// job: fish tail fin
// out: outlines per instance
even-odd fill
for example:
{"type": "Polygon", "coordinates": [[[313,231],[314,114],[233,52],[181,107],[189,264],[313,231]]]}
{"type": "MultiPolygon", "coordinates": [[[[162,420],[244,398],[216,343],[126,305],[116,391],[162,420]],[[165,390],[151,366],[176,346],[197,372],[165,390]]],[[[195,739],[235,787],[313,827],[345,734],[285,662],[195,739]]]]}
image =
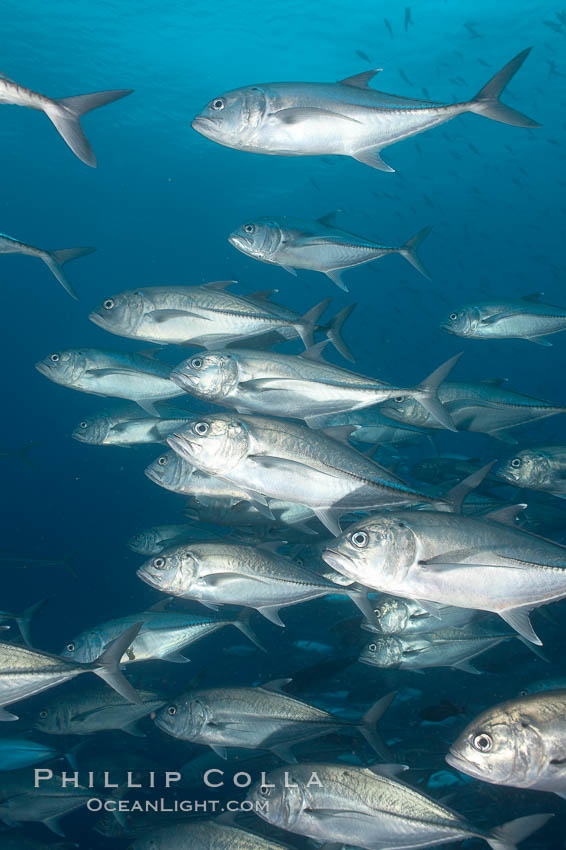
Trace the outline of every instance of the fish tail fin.
{"type": "Polygon", "coordinates": [[[445,428],[453,431],[457,430],[448,412],[441,402],[438,396],[438,389],[450,372],[462,354],[459,353],[448,360],[431,373],[425,380],[421,382],[413,392],[414,396],[439,423],[445,428]]]}
{"type": "Polygon", "coordinates": [[[358,728],[368,743],[374,750],[379,757],[387,761],[391,760],[391,756],[385,743],[377,731],[376,724],[389,707],[395,698],[397,692],[395,691],[386,695],[376,702],[362,717],[358,728]]]}
{"type": "Polygon", "coordinates": [[[295,327],[306,349],[310,348],[314,343],[314,334],[321,316],[327,308],[332,299],[326,298],[306,312],[302,317],[300,322],[295,327]]]}
{"type": "Polygon", "coordinates": [[[342,328],[345,322],[349,317],[357,305],[355,303],[345,306],[329,323],[325,329],[327,338],[331,341],[336,350],[347,360],[351,362],[355,362],[354,357],[349,347],[341,335],[342,328]]]}
{"type": "Polygon", "coordinates": [[[507,85],[526,59],[532,48],[528,48],[520,53],[503,67],[476,95],[468,104],[469,111],[502,123],[525,128],[534,128],[542,126],[532,119],[516,110],[502,103],[499,98],[507,85]]]}
{"type": "Polygon", "coordinates": [[[263,645],[254,631],[251,626],[251,618],[253,613],[253,609],[247,608],[243,608],[236,618],[233,622],[233,625],[237,628],[259,649],[263,652],[267,652],[266,648],[263,645]]]}
{"type": "Polygon", "coordinates": [[[60,99],[54,102],[52,106],[48,106],[45,111],[59,133],[76,156],[86,164],[92,167],[97,167],[96,157],[80,123],[81,116],[90,111],[105,105],[130,94],[132,90],[114,90],[87,94],[60,99]]]}
{"type": "Polygon", "coordinates": [[[421,230],[398,249],[398,253],[402,256],[416,269],[426,278],[430,280],[431,276],[423,263],[417,253],[420,246],[433,229],[430,225],[421,230]]]}
{"type": "Polygon", "coordinates": [[[25,609],[19,614],[13,616],[17,624],[21,634],[26,644],[31,647],[33,646],[31,639],[31,623],[33,618],[40,608],[48,601],[45,597],[25,609]]]}
{"type": "Polygon", "coordinates": [[[443,498],[447,502],[449,502],[454,513],[461,513],[463,503],[466,497],[482,483],[493,467],[496,461],[492,461],[474,472],[459,482],[446,493],[443,498]]]}
{"type": "Polygon", "coordinates": [[[137,704],[141,704],[141,698],[120,670],[120,663],[123,656],[134,640],[143,624],[140,622],[130,627],[110,643],[104,651],[89,668],[109,685],[127,701],[137,704]]]}
{"type": "Polygon", "coordinates": [[[78,300],[78,297],[72,285],[66,277],[63,271],[63,264],[91,253],[97,249],[90,247],[79,247],[81,248],[63,249],[47,252],[46,251],[42,258],[52,273],[68,293],[74,298],[78,300]]]}
{"type": "Polygon", "coordinates": [[[502,825],[494,830],[491,837],[485,837],[492,850],[515,850],[517,844],[521,842],[543,826],[546,822],[554,816],[553,814],[538,814],[519,818],[502,825]]]}

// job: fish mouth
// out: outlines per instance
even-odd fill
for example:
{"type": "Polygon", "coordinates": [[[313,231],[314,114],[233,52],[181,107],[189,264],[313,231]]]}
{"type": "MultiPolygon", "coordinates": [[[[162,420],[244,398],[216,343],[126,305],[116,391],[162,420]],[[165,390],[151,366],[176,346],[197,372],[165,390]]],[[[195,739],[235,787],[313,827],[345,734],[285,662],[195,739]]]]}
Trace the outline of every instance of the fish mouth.
{"type": "Polygon", "coordinates": [[[161,485],[161,479],[154,468],[150,464],[144,471],[145,475],[153,482],[157,484],[161,485]]]}
{"type": "Polygon", "coordinates": [[[200,382],[198,377],[175,369],[170,373],[170,379],[178,386],[183,389],[192,389],[198,387],[200,382]]]}
{"type": "Polygon", "coordinates": [[[452,749],[445,756],[445,760],[448,765],[458,770],[467,774],[470,774],[470,767],[473,771],[473,766],[465,759],[461,756],[457,755],[452,749]]]}
{"type": "Polygon", "coordinates": [[[337,551],[329,547],[323,552],[321,556],[324,562],[329,566],[346,577],[351,578],[353,573],[354,563],[353,559],[349,556],[343,553],[337,551]],[[351,571],[348,569],[351,564],[351,571]]]}
{"type": "Polygon", "coordinates": [[[86,439],[86,434],[79,430],[76,430],[72,432],[71,437],[79,442],[86,443],[90,441],[86,439]]]}
{"type": "Polygon", "coordinates": [[[440,324],[440,329],[445,332],[455,335],[456,335],[456,332],[455,328],[451,325],[444,322],[440,324]]]}
{"type": "Polygon", "coordinates": [[[215,119],[208,117],[198,115],[191,121],[191,127],[197,132],[205,136],[213,135],[215,130],[219,129],[222,123],[222,119],[215,119]]]}
{"type": "Polygon", "coordinates": [[[45,376],[50,377],[50,367],[42,361],[38,361],[35,365],[36,370],[41,374],[45,376]]]}
{"type": "Polygon", "coordinates": [[[105,328],[106,324],[101,314],[93,310],[88,316],[89,320],[93,322],[96,325],[100,327],[105,328]]]}
{"type": "Polygon", "coordinates": [[[181,437],[177,434],[173,434],[166,438],[168,445],[178,454],[182,457],[186,455],[193,457],[202,451],[202,446],[198,443],[192,441],[186,437],[181,437]]]}
{"type": "Polygon", "coordinates": [[[247,253],[252,244],[252,241],[246,237],[242,235],[236,234],[231,234],[228,238],[229,243],[234,247],[242,252],[247,253]]]}
{"type": "Polygon", "coordinates": [[[156,589],[160,589],[160,585],[149,572],[146,571],[145,568],[141,567],[136,572],[137,577],[145,583],[152,587],[156,589]]]}

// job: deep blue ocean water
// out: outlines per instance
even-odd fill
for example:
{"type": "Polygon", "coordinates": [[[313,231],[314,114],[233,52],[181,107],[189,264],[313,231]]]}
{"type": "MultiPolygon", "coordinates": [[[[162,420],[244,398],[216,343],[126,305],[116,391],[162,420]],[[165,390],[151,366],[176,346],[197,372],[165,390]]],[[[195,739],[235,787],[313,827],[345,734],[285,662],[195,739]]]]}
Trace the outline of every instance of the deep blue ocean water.
{"type": "MultiPolygon", "coordinates": [[[[159,598],[134,576],[142,559],[124,545],[133,532],[154,524],[182,521],[182,498],[161,490],[144,477],[143,469],[160,451],[157,445],[127,450],[81,445],[69,437],[79,420],[108,405],[106,401],[52,384],[34,370],[34,363],[56,349],[88,346],[137,351],[145,346],[109,335],[88,321],[88,314],[104,297],[137,286],[236,279],[242,292],[278,287],[278,300],[301,312],[330,295],[334,311],[354,300],[358,305],[344,332],[356,355],[356,370],[388,380],[415,383],[457,351],[464,351],[455,378],[504,377],[519,391],[565,405],[566,336],[554,336],[552,349],[517,341],[475,342],[444,335],[438,325],[453,307],[474,299],[544,292],[544,301],[564,306],[566,28],[551,28],[560,4],[530,0],[487,2],[411,2],[413,24],[404,31],[404,3],[288,2],[282,6],[230,0],[221,3],[39,2],[6,0],[3,7],[1,71],[22,85],[55,97],[116,88],[133,88],[135,94],[82,119],[100,165],[90,170],[71,154],[45,116],[26,109],[0,107],[2,177],[0,231],[44,248],[96,245],[96,253],[66,267],[81,300],[73,302],[38,260],[1,255],[3,396],[1,441],[3,482],[2,553],[48,559],[72,557],[78,580],[59,568],[3,565],[2,606],[9,610],[49,597],[35,624],[36,645],[55,652],[86,625],[141,609],[159,598]],[[191,130],[190,120],[212,97],[240,85],[271,80],[334,81],[374,66],[384,68],[376,85],[385,91],[449,102],[470,98],[509,58],[530,45],[535,48],[504,96],[506,102],[541,122],[541,129],[522,130],[469,115],[389,149],[384,156],[396,174],[373,171],[352,160],[256,156],[217,146],[191,130]],[[430,223],[434,230],[420,252],[433,276],[429,282],[396,255],[346,273],[350,293],[343,293],[321,274],[300,271],[297,278],[243,256],[228,244],[227,235],[246,219],[268,215],[313,218],[337,209],[344,228],[395,245],[430,223]],[[33,442],[28,466],[10,452],[33,442]]],[[[485,659],[483,679],[444,669],[421,676],[348,668],[346,711],[394,687],[420,689],[427,705],[444,697],[474,713],[497,699],[515,695],[528,680],[563,675],[561,631],[541,621],[551,636],[547,668],[520,647],[498,649],[485,659]]],[[[292,651],[271,625],[259,622],[258,629],[272,650],[267,657],[226,655],[226,646],[244,642],[227,630],[195,648],[191,673],[245,683],[286,675],[321,658],[292,651]]],[[[418,704],[398,711],[388,735],[411,752],[411,765],[429,765],[427,752],[444,750],[464,723],[439,730],[419,725],[418,704]]],[[[476,799],[462,786],[463,803],[481,816],[484,805],[497,820],[499,806],[509,818],[533,810],[565,812],[559,798],[476,784],[476,799]]],[[[488,460],[506,457],[510,448],[483,436],[442,434],[440,450],[488,460]]],[[[330,608],[316,602],[288,615],[295,638],[316,639],[330,608]]],[[[562,441],[565,420],[560,416],[521,432],[521,444],[562,441]]],[[[532,838],[526,847],[563,847],[560,828],[532,838]]],[[[79,821],[80,833],[68,832],[85,847],[107,846],[79,821]]],[[[168,349],[163,356],[172,365],[187,354],[168,349]]]]}

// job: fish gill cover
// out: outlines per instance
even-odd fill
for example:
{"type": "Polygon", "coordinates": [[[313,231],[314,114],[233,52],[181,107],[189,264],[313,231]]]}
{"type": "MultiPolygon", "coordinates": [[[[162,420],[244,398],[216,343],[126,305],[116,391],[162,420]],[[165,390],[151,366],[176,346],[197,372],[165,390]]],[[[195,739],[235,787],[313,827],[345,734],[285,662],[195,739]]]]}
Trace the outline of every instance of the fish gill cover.
{"type": "Polygon", "coordinates": [[[284,9],[240,0],[160,4],[8,1],[3,7],[0,146],[2,152],[3,400],[1,461],[4,481],[0,663],[0,845],[20,849],[53,846],[270,850],[319,844],[395,848],[471,840],[496,848],[561,846],[566,744],[563,616],[566,593],[566,439],[564,245],[566,13],[559,3],[367,2],[286,3],[284,9]]]}

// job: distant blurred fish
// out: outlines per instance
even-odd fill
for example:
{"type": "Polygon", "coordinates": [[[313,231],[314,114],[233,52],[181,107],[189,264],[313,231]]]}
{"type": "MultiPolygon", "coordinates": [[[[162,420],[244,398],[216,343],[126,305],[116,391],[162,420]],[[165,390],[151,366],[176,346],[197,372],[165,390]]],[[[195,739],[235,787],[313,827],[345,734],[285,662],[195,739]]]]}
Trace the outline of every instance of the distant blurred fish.
{"type": "Polygon", "coordinates": [[[413,23],[412,19],[411,8],[406,6],[405,11],[404,22],[404,26],[405,32],[407,32],[409,27],[409,25],[413,23]]]}
{"type": "Polygon", "coordinates": [[[157,555],[164,549],[185,541],[213,540],[218,538],[218,531],[200,524],[190,523],[156,526],[149,528],[137,533],[129,539],[127,545],[134,551],[143,555],[157,555]]]}
{"type": "Polygon", "coordinates": [[[493,300],[486,302],[479,302],[454,309],[440,326],[446,332],[462,337],[480,339],[523,339],[545,346],[552,346],[545,336],[566,330],[566,309],[540,302],[541,293],[535,293],[516,300],[506,299],[493,300]]]}
{"type": "Polygon", "coordinates": [[[177,418],[171,418],[171,415],[160,418],[154,417],[150,418],[144,417],[139,407],[129,411],[113,411],[100,413],[82,420],[72,433],[73,438],[81,442],[96,445],[113,445],[127,447],[140,444],[157,443],[164,443],[168,435],[181,427],[192,417],[188,410],[184,417],[181,410],[177,418]]]}
{"type": "Polygon", "coordinates": [[[100,92],[64,98],[56,100],[21,86],[0,73],[0,104],[24,106],[44,112],[54,125],[61,136],[77,157],[86,164],[93,167],[97,165],[96,158],[80,124],[81,116],[99,107],[103,106],[130,94],[133,90],[117,90],[100,92]]]}
{"type": "Polygon", "coordinates": [[[424,707],[419,710],[419,716],[425,721],[433,723],[440,723],[449,718],[468,713],[466,707],[456,705],[448,700],[441,700],[438,704],[424,707]]]}
{"type": "Polygon", "coordinates": [[[63,287],[74,299],[78,298],[72,285],[63,273],[63,265],[72,260],[88,255],[97,249],[90,247],[86,247],[48,251],[34,247],[4,234],[0,234],[0,254],[23,254],[39,258],[46,264],[52,273],[63,287]]]}
{"type": "Polygon", "coordinates": [[[394,37],[391,22],[386,18],[384,18],[384,23],[392,39],[394,37]]]}
{"type": "Polygon", "coordinates": [[[364,51],[360,50],[356,50],[355,52],[358,57],[369,64],[371,64],[371,60],[370,58],[364,51]]]}
{"type": "Polygon", "coordinates": [[[0,458],[4,458],[8,459],[13,458],[18,460],[33,469],[34,467],[30,459],[30,453],[34,446],[39,444],[35,442],[31,442],[26,445],[5,451],[0,451],[0,458]]]}

